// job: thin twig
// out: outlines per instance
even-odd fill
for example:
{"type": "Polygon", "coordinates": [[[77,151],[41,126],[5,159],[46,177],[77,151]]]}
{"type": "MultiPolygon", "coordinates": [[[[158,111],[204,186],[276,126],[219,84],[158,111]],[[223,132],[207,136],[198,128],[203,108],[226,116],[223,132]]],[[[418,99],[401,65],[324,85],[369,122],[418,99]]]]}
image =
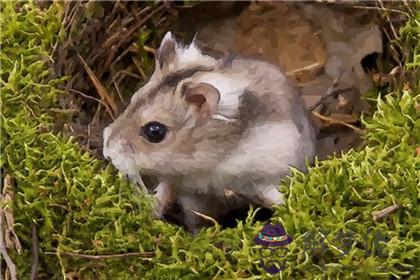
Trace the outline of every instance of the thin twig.
{"type": "Polygon", "coordinates": [[[0,208],[0,254],[4,260],[8,269],[10,273],[11,280],[17,280],[16,266],[8,254],[7,249],[5,243],[4,234],[3,215],[4,217],[3,209],[0,208]]]}
{"type": "Polygon", "coordinates": [[[144,50],[154,55],[156,54],[156,49],[150,47],[146,45],[144,45],[143,48],[144,50]]]}
{"type": "Polygon", "coordinates": [[[134,64],[139,72],[143,79],[144,80],[148,79],[147,78],[147,77],[140,65],[140,63],[133,57],[132,56],[132,60],[134,64]]]}
{"type": "Polygon", "coordinates": [[[114,67],[116,63],[118,63],[127,53],[132,52],[133,52],[133,46],[132,44],[124,50],[120,55],[111,62],[106,63],[104,67],[105,68],[114,67]]]}
{"type": "Polygon", "coordinates": [[[86,98],[99,103],[105,107],[106,107],[106,104],[101,100],[92,96],[90,96],[80,91],[74,89],[70,89],[68,90],[74,93],[78,94],[86,98]]]}
{"type": "Polygon", "coordinates": [[[325,116],[322,115],[316,112],[312,112],[312,114],[313,114],[320,119],[331,123],[335,123],[343,125],[352,129],[356,132],[360,134],[364,134],[364,131],[361,129],[355,126],[342,121],[338,120],[325,116]]]}
{"type": "Polygon", "coordinates": [[[70,1],[68,2],[66,2],[66,15],[63,19],[63,23],[65,31],[69,26],[70,26],[73,21],[75,16],[77,13],[81,3],[79,2],[74,2],[76,3],[72,6],[70,5],[74,4],[70,1]]]}
{"type": "Polygon", "coordinates": [[[114,81],[112,81],[118,95],[121,101],[122,102],[124,103],[125,101],[122,95],[116,82],[114,81]]]}
{"type": "MultiPolygon", "coordinates": [[[[103,255],[93,255],[74,253],[72,252],[60,251],[60,256],[66,256],[84,259],[88,259],[97,260],[103,259],[122,258],[132,257],[149,258],[155,256],[155,253],[151,252],[138,253],[134,252],[128,253],[115,254],[103,255]]],[[[45,252],[46,255],[56,255],[59,253],[57,252],[45,252]]]]}
{"type": "Polygon", "coordinates": [[[353,124],[359,121],[359,120],[352,115],[348,114],[347,114],[334,113],[330,115],[330,118],[340,121],[342,121],[349,124],[353,124]]]}
{"type": "MultiPolygon", "coordinates": [[[[394,59],[398,64],[401,69],[403,69],[402,63],[399,57],[399,53],[395,47],[394,44],[389,44],[390,47],[392,51],[392,55],[394,59]]],[[[390,35],[386,28],[382,28],[383,31],[388,40],[388,41],[392,42],[393,40],[390,35]]]]}
{"type": "MultiPolygon", "coordinates": [[[[388,21],[391,29],[393,33],[395,39],[398,38],[398,33],[397,33],[395,28],[389,16],[385,13],[384,13],[386,18],[387,18],[388,21]]],[[[378,0],[378,2],[380,5],[383,11],[387,11],[387,8],[386,10],[383,4],[383,1],[382,0],[378,0]]]]}
{"type": "Polygon", "coordinates": [[[90,123],[88,124],[87,129],[88,134],[87,145],[87,149],[90,150],[91,136],[91,131],[92,125],[97,125],[99,121],[99,117],[101,109],[101,107],[99,104],[96,109],[93,117],[90,123]]]}
{"type": "Polygon", "coordinates": [[[165,5],[161,5],[158,7],[149,14],[143,18],[140,22],[137,23],[122,36],[122,38],[119,38],[119,40],[116,45],[118,49],[123,43],[127,42],[126,41],[128,37],[129,38],[133,32],[134,32],[137,30],[146,22],[156,14],[160,12],[166,8],[165,5]]]}
{"type": "Polygon", "coordinates": [[[415,13],[410,5],[409,5],[407,0],[403,0],[404,6],[408,9],[406,10],[410,11],[410,12],[413,17],[415,14],[415,13]]]}
{"type": "MultiPolygon", "coordinates": [[[[136,78],[138,80],[142,81],[143,79],[143,78],[135,74],[130,72],[127,70],[119,70],[112,78],[112,82],[117,82],[119,84],[122,80],[128,76],[130,76],[136,78]]],[[[126,69],[128,69],[132,68],[132,66],[131,66],[126,69]]]]}
{"type": "MultiPolygon", "coordinates": [[[[393,23],[387,13],[384,13],[394,37],[393,40],[391,37],[386,29],[387,28],[382,28],[388,40],[391,42],[394,40],[397,40],[399,37],[397,32],[395,28],[393,23]]],[[[394,58],[398,63],[401,69],[403,69],[401,60],[399,58],[399,53],[395,48],[394,44],[390,44],[390,48],[391,48],[393,52],[392,54],[394,58]]],[[[382,0],[378,0],[377,2],[378,2],[380,6],[383,11],[387,11],[387,9],[385,8],[382,0]]]]}
{"type": "Polygon", "coordinates": [[[115,119],[115,115],[117,111],[117,107],[107,92],[105,88],[100,82],[92,70],[81,56],[80,54],[77,54],[84,67],[86,72],[87,72],[89,77],[92,81],[99,94],[106,105],[105,106],[112,119],[115,119]]]}
{"type": "Polygon", "coordinates": [[[27,103],[24,103],[26,107],[29,111],[31,115],[35,118],[36,116],[34,112],[27,103]]]}
{"type": "Polygon", "coordinates": [[[116,53],[117,53],[118,49],[116,45],[114,45],[108,49],[110,49],[110,51],[108,53],[107,58],[104,64],[102,68],[101,66],[102,71],[99,74],[99,76],[102,76],[104,71],[107,69],[109,69],[112,64],[112,62],[114,58],[116,53]]]}
{"type": "Polygon", "coordinates": [[[207,220],[212,222],[213,223],[215,224],[213,225],[218,225],[218,222],[213,218],[209,216],[199,212],[192,209],[190,209],[190,211],[199,216],[207,220]]]}
{"type": "Polygon", "coordinates": [[[336,94],[335,88],[337,87],[339,79],[339,77],[338,77],[334,79],[332,83],[327,90],[326,94],[325,94],[314,104],[309,107],[308,108],[309,111],[313,111],[315,109],[320,105],[325,102],[325,100],[332,96],[336,94]]]}
{"type": "Polygon", "coordinates": [[[406,12],[401,10],[389,8],[382,8],[374,6],[364,6],[352,5],[351,8],[360,9],[367,9],[372,10],[383,11],[385,10],[391,12],[402,14],[408,17],[409,19],[410,15],[406,12]]]}
{"type": "MultiPolygon", "coordinates": [[[[135,24],[128,30],[123,34],[120,37],[120,32],[116,38],[115,45],[114,44],[113,40],[108,40],[103,44],[103,48],[105,49],[110,46],[113,45],[112,47],[116,50],[120,48],[122,44],[126,42],[134,32],[138,31],[141,26],[156,14],[163,11],[162,10],[166,7],[163,4],[158,7],[149,14],[144,17],[141,21],[135,24]]],[[[108,55],[107,63],[109,63],[113,58],[115,54],[116,53],[112,53],[109,57],[108,55]]],[[[124,55],[119,55],[122,56],[124,55]]]]}
{"type": "Polygon", "coordinates": [[[376,211],[372,212],[373,220],[376,221],[378,220],[386,217],[398,210],[401,206],[397,204],[395,204],[390,206],[385,208],[385,209],[378,211],[376,211]]]}
{"type": "Polygon", "coordinates": [[[155,26],[160,26],[162,23],[166,21],[166,16],[162,16],[158,21],[155,26]]]}
{"type": "Polygon", "coordinates": [[[78,1],[75,1],[74,7],[68,8],[71,9],[69,17],[67,20],[66,24],[63,29],[67,31],[69,35],[69,41],[72,41],[73,29],[73,27],[76,25],[72,25],[72,23],[78,13],[80,6],[81,8],[82,3],[78,1]],[[69,28],[68,32],[67,30],[69,28]]]}
{"type": "Polygon", "coordinates": [[[90,150],[90,144],[91,140],[90,142],[91,134],[91,123],[89,123],[87,127],[87,138],[88,136],[87,140],[87,144],[86,145],[88,150],[90,150]]]}
{"type": "MultiPolygon", "coordinates": [[[[6,242],[6,246],[8,246],[7,241],[12,239],[8,234],[12,234],[13,238],[13,245],[18,254],[20,254],[22,250],[22,246],[16,233],[14,229],[14,219],[13,214],[11,208],[2,208],[6,224],[7,229],[5,238],[6,242]]],[[[3,201],[4,205],[13,201],[13,179],[11,175],[6,173],[4,177],[3,184],[3,189],[0,195],[0,199],[3,201]]]]}
{"type": "Polygon", "coordinates": [[[38,244],[37,231],[36,224],[34,223],[32,223],[32,251],[31,268],[31,272],[30,279],[33,280],[37,279],[37,274],[39,263],[39,248],[38,244]]]}
{"type": "Polygon", "coordinates": [[[308,110],[311,111],[315,110],[319,105],[323,104],[326,100],[332,96],[335,96],[340,93],[347,92],[352,90],[352,88],[336,89],[336,88],[341,77],[341,74],[340,77],[335,78],[331,85],[328,88],[326,93],[314,104],[308,107],[308,110]]]}
{"type": "MultiPolygon", "coordinates": [[[[142,77],[131,72],[127,70],[119,70],[112,79],[112,82],[116,81],[118,77],[121,80],[120,76],[122,76],[122,79],[126,77],[126,76],[130,76],[139,80],[142,80],[142,77]],[[124,74],[126,75],[123,75],[124,74]]],[[[128,69],[132,68],[131,65],[128,69]]]]}

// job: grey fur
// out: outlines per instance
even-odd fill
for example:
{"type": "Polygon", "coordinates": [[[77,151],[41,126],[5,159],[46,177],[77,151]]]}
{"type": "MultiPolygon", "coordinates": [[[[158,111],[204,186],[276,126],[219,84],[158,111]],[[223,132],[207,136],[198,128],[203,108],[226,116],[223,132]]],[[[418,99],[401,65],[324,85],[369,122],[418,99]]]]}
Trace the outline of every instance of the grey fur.
{"type": "MultiPolygon", "coordinates": [[[[196,231],[202,221],[190,209],[215,217],[234,207],[253,202],[269,207],[273,204],[282,203],[282,197],[276,188],[282,178],[289,173],[289,165],[305,171],[307,161],[313,161],[315,149],[315,132],[301,97],[279,68],[264,61],[236,56],[217,60],[198,52],[195,46],[180,48],[175,42],[175,56],[169,64],[164,67],[157,67],[150,81],[135,94],[126,110],[104,132],[104,155],[109,156],[118,169],[134,178],[140,173],[155,175],[164,183],[159,196],[169,191],[173,193],[170,197],[183,206],[185,221],[190,230],[196,231]],[[216,107],[217,119],[205,114],[187,102],[183,93],[186,85],[193,86],[201,83],[209,84],[220,93],[220,100],[216,107]],[[161,143],[149,143],[137,133],[141,126],[150,121],[158,121],[168,126],[168,133],[161,143]],[[237,195],[235,199],[224,196],[224,188],[231,188],[237,195]],[[184,64],[182,59],[190,61],[184,64]],[[193,58],[184,55],[189,53],[193,58]]],[[[167,203],[168,199],[162,198],[163,203],[167,203]]],[[[166,209],[161,204],[158,209],[166,209]]]]}

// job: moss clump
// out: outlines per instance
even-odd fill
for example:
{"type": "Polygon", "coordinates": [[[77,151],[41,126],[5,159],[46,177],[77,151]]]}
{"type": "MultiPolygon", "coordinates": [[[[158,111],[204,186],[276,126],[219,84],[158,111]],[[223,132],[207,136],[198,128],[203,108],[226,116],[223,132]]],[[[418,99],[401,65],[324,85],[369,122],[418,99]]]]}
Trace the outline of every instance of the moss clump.
{"type": "MultiPolygon", "coordinates": [[[[250,211],[248,218],[233,229],[222,229],[218,226],[205,229],[196,236],[191,236],[182,229],[172,225],[151,219],[150,198],[135,196],[130,185],[121,178],[113,169],[80,150],[75,141],[53,131],[61,80],[53,78],[48,55],[58,39],[63,7],[53,3],[48,9],[42,10],[31,2],[1,2],[1,35],[1,166],[2,170],[13,177],[15,229],[23,245],[23,253],[19,255],[9,250],[17,266],[20,279],[30,278],[31,225],[36,224],[40,253],[39,278],[122,279],[240,279],[260,279],[268,276],[257,264],[260,258],[253,249],[253,238],[263,224],[254,222],[255,211],[250,211]],[[151,253],[140,256],[130,256],[98,260],[86,259],[83,255],[129,253],[151,253]]],[[[418,79],[378,100],[376,113],[365,122],[367,146],[315,164],[306,175],[295,171],[289,187],[281,186],[287,197],[287,205],[276,207],[273,222],[281,222],[294,240],[289,246],[287,266],[277,277],[284,279],[296,279],[353,278],[357,279],[418,278],[420,211],[418,205],[420,182],[420,158],[416,153],[420,138],[419,88],[418,79]],[[401,208],[387,217],[377,221],[372,220],[372,211],[383,209],[397,203],[401,208]]],[[[419,36],[419,14],[416,21],[412,19],[403,30],[402,39],[410,40],[419,36]]],[[[408,55],[411,72],[418,70],[418,47],[416,53],[408,55]]]]}

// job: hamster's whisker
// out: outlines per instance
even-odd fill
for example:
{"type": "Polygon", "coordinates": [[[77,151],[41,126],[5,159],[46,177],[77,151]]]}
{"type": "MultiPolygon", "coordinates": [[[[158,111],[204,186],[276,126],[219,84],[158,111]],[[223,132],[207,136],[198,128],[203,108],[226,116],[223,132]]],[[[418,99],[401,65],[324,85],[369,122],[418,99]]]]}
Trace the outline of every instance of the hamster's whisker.
{"type": "Polygon", "coordinates": [[[148,192],[147,188],[141,176],[140,172],[138,172],[138,175],[137,180],[138,184],[141,188],[144,193],[147,194],[148,192]]]}

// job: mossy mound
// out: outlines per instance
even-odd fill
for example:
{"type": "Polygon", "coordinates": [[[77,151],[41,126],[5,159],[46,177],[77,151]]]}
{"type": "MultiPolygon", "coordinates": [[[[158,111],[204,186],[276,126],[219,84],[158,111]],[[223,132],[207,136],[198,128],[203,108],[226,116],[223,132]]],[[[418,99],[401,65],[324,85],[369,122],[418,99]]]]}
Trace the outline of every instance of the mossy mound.
{"type": "MultiPolygon", "coordinates": [[[[11,204],[0,204],[5,209],[12,209],[15,220],[14,228],[23,246],[22,254],[7,249],[17,267],[19,279],[29,279],[31,267],[31,228],[36,227],[39,252],[38,278],[107,279],[257,279],[269,277],[258,265],[260,258],[254,247],[253,238],[264,224],[254,221],[255,211],[250,211],[247,219],[235,228],[223,229],[219,226],[210,227],[193,236],[176,226],[151,219],[150,197],[137,197],[130,186],[114,169],[81,150],[74,140],[54,131],[54,119],[66,114],[58,109],[59,87],[64,80],[55,78],[51,66],[50,53],[60,36],[63,7],[57,3],[44,10],[30,2],[1,2],[1,9],[1,163],[2,175],[9,174],[13,179],[13,199],[11,204]]],[[[377,97],[377,111],[363,122],[367,130],[365,147],[315,164],[306,175],[295,171],[289,186],[281,186],[287,197],[287,205],[276,207],[272,222],[281,222],[294,241],[289,245],[285,269],[275,276],[282,279],[394,279],[419,279],[420,215],[419,200],[420,178],[420,157],[416,151],[420,144],[420,89],[418,75],[419,62],[420,14],[418,13],[402,30],[400,43],[407,43],[411,48],[406,60],[412,79],[389,91],[384,99],[377,97]],[[373,219],[372,213],[397,204],[399,209],[383,218],[373,219]]]]}

